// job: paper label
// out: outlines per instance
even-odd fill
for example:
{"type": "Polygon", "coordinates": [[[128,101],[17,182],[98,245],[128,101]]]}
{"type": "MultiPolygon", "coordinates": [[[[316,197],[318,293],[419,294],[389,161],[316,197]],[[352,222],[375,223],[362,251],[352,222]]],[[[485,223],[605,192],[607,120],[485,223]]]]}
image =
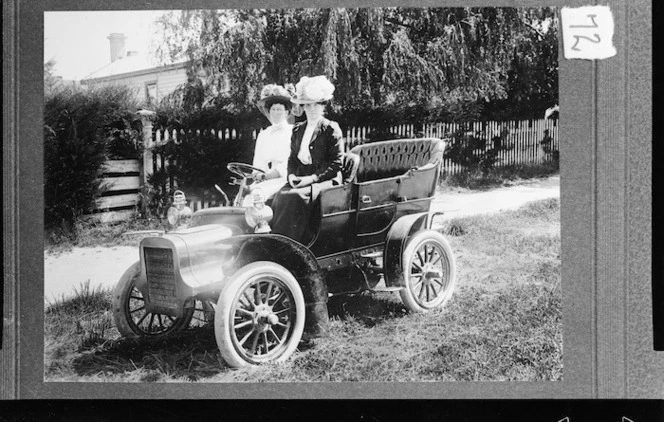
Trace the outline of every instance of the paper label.
{"type": "Polygon", "coordinates": [[[614,24],[612,12],[608,6],[583,6],[585,7],[572,8],[564,7],[561,11],[564,55],[565,59],[604,59],[614,56],[617,52],[613,44],[614,24]]]}

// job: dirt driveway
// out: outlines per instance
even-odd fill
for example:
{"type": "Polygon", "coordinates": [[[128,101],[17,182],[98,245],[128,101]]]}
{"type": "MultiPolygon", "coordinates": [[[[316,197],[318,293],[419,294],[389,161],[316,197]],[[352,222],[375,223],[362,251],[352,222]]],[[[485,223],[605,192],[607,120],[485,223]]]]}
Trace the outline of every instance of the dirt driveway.
{"type": "MultiPolygon", "coordinates": [[[[71,295],[84,281],[89,280],[91,287],[99,286],[108,287],[114,286],[126,268],[139,259],[137,246],[118,246],[114,247],[98,247],[74,248],[70,251],[56,254],[44,252],[45,289],[44,298],[47,303],[55,298],[71,295]]],[[[432,204],[432,210],[445,212],[443,219],[516,209],[528,202],[560,196],[560,180],[558,175],[544,179],[535,179],[512,186],[499,188],[484,192],[446,192],[439,195],[432,204]]]]}
{"type": "Polygon", "coordinates": [[[446,218],[452,218],[517,209],[528,202],[560,196],[560,176],[553,176],[548,178],[529,180],[514,186],[504,187],[482,192],[473,191],[461,192],[447,192],[439,194],[434,200],[432,206],[432,211],[443,211],[446,218]]]}

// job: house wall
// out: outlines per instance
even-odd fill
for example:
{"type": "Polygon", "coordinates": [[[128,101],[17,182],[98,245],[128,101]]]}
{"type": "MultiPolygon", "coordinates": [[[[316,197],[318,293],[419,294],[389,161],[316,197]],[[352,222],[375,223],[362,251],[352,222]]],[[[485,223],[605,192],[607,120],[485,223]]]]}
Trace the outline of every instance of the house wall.
{"type": "Polygon", "coordinates": [[[178,68],[162,70],[155,70],[154,72],[134,74],[128,74],[94,80],[89,80],[88,84],[92,86],[121,85],[125,85],[133,88],[137,100],[141,102],[147,102],[147,85],[151,83],[156,83],[157,87],[157,96],[156,100],[158,101],[171,93],[179,86],[187,82],[186,67],[178,67],[178,68]]]}

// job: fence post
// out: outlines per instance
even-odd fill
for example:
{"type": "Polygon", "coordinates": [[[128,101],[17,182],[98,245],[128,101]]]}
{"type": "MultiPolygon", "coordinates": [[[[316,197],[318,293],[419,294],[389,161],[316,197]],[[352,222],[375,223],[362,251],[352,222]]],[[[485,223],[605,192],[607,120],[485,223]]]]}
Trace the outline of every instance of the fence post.
{"type": "Polygon", "coordinates": [[[141,109],[136,113],[141,117],[142,127],[143,155],[140,172],[141,176],[140,189],[143,200],[141,201],[142,207],[141,211],[145,216],[147,212],[147,200],[148,178],[152,175],[153,171],[152,161],[153,159],[152,149],[154,145],[152,140],[153,130],[153,121],[157,114],[153,111],[141,109]]]}

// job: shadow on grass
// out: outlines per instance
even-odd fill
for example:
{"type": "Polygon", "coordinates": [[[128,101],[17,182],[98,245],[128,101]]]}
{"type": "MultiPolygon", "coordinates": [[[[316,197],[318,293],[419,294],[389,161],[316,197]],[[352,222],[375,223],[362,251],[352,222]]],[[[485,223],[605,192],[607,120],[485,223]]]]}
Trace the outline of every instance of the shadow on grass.
{"type": "Polygon", "coordinates": [[[331,318],[337,318],[342,321],[345,321],[351,317],[356,321],[368,327],[372,327],[384,320],[402,317],[406,315],[407,311],[403,304],[398,300],[395,293],[372,293],[366,292],[361,294],[353,295],[338,296],[330,298],[328,302],[328,310],[331,318]]]}
{"type": "Polygon", "coordinates": [[[101,372],[105,374],[123,374],[135,372],[135,376],[126,381],[151,382],[160,381],[162,377],[175,378],[183,378],[194,381],[215,375],[228,369],[219,353],[214,335],[213,326],[208,326],[192,328],[173,334],[166,339],[157,340],[145,339],[127,339],[109,340],[90,348],[89,352],[75,358],[72,363],[72,368],[78,375],[85,376],[95,375],[101,372]]]}
{"type": "MultiPolygon", "coordinates": [[[[81,344],[80,354],[72,360],[71,367],[78,376],[110,375],[122,375],[125,382],[153,382],[182,379],[190,381],[200,381],[230,370],[219,353],[212,323],[201,327],[191,328],[175,333],[164,339],[92,339],[81,344]]],[[[378,294],[365,293],[353,296],[343,296],[331,298],[328,304],[330,318],[345,321],[351,320],[369,328],[386,320],[403,317],[407,314],[405,307],[396,298],[382,297],[378,294]]],[[[303,351],[315,348],[317,344],[302,341],[298,349],[303,351]]]]}

